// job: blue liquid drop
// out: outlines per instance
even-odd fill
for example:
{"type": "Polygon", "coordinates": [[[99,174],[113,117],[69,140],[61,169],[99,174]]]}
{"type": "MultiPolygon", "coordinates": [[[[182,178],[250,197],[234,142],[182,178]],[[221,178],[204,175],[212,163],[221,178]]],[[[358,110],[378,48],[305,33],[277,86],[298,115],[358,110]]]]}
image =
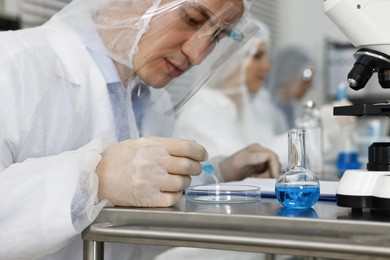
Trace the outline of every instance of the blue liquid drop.
{"type": "Polygon", "coordinates": [[[201,165],[204,172],[212,177],[215,182],[215,183],[219,183],[219,180],[214,173],[214,169],[210,162],[206,161],[207,162],[202,162],[201,165]]]}
{"type": "Polygon", "coordinates": [[[277,198],[282,205],[287,208],[293,208],[297,209],[310,208],[316,203],[318,199],[320,194],[320,190],[319,186],[311,185],[275,185],[275,191],[277,198]]]}
{"type": "Polygon", "coordinates": [[[214,170],[213,166],[210,164],[202,164],[202,167],[204,171],[208,174],[213,174],[214,170]]]}

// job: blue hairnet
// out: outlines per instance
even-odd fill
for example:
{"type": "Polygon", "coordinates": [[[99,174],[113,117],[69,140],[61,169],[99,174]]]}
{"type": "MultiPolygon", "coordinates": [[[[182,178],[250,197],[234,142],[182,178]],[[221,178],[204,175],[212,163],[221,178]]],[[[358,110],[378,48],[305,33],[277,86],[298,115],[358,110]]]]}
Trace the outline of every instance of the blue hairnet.
{"type": "Polygon", "coordinates": [[[311,53],[307,49],[302,46],[298,45],[289,45],[279,50],[276,54],[274,58],[271,62],[272,68],[268,76],[267,83],[266,85],[269,89],[272,94],[274,94],[288,82],[291,82],[299,78],[301,78],[305,69],[314,66],[314,62],[311,53]]]}

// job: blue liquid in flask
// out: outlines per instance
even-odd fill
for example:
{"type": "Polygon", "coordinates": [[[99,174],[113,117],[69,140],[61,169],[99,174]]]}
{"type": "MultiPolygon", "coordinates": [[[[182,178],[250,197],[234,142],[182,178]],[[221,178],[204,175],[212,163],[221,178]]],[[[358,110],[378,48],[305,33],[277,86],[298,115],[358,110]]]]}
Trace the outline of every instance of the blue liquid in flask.
{"type": "Polygon", "coordinates": [[[320,193],[320,189],[318,185],[275,185],[275,191],[277,198],[282,205],[287,208],[293,208],[297,209],[310,208],[318,201],[320,193]]]}

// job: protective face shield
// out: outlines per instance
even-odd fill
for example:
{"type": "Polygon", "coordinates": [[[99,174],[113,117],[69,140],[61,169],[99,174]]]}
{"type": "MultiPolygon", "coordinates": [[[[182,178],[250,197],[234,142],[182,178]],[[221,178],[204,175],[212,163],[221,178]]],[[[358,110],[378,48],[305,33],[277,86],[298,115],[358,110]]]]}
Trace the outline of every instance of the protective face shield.
{"type": "Polygon", "coordinates": [[[160,113],[176,113],[197,90],[203,85],[238,48],[258,30],[257,26],[246,16],[251,0],[74,0],[71,4],[58,13],[55,17],[64,21],[79,33],[88,49],[96,52],[105,54],[113,60],[122,80],[126,85],[133,86],[132,80],[137,78],[152,87],[148,106],[160,113]],[[161,106],[158,101],[169,94],[172,104],[161,106]],[[189,80],[177,80],[183,77],[189,80]]]}
{"type": "MultiPolygon", "coordinates": [[[[175,20],[175,23],[181,23],[185,26],[194,19],[199,21],[199,13],[197,10],[207,9],[210,14],[205,17],[202,14],[202,21],[199,26],[190,33],[184,38],[180,48],[168,61],[168,71],[171,64],[175,67],[168,74],[169,85],[165,85],[164,90],[152,89],[151,105],[153,110],[157,110],[166,114],[170,114],[177,115],[184,107],[187,102],[221,67],[253,34],[257,32],[258,28],[252,21],[245,16],[240,18],[242,10],[237,4],[237,1],[216,1],[211,5],[212,1],[182,1],[175,11],[173,9],[169,15],[173,15],[176,10],[179,15],[179,20],[175,20]],[[170,107],[161,108],[161,106],[155,106],[164,94],[168,94],[172,103],[170,107]],[[186,14],[185,15],[180,17],[180,13],[186,14]]],[[[156,82],[147,82],[141,71],[137,74],[147,83],[156,87],[156,82]]],[[[136,61],[137,55],[136,53],[133,60],[136,61]]],[[[147,31],[144,36],[145,36],[151,31],[147,31]]],[[[141,41],[138,48],[142,47],[141,41]]],[[[153,20],[150,25],[152,26],[153,20]]]]}
{"type": "MultiPolygon", "coordinates": [[[[269,42],[269,31],[267,25],[255,19],[255,24],[259,27],[259,31],[254,34],[241,48],[232,55],[231,59],[227,62],[222,67],[207,83],[207,87],[215,90],[227,96],[234,101],[239,112],[245,114],[246,107],[250,102],[251,96],[253,95],[252,90],[247,84],[248,80],[248,68],[251,62],[258,53],[260,46],[269,42]]],[[[257,69],[255,72],[258,73],[257,69]]]]}

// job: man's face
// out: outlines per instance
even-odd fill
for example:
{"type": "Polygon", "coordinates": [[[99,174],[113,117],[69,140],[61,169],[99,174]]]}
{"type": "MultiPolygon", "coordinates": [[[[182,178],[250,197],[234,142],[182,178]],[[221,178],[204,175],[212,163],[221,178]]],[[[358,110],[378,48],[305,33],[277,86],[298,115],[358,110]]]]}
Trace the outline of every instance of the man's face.
{"type": "MultiPolygon", "coordinates": [[[[185,72],[189,70],[192,66],[200,64],[205,57],[212,51],[219,38],[224,37],[230,26],[236,23],[243,13],[243,6],[241,0],[189,0],[181,3],[174,8],[154,16],[150,22],[148,31],[143,35],[138,45],[138,50],[133,58],[133,69],[140,78],[148,84],[157,88],[163,87],[173,79],[180,76],[185,72]]],[[[172,2],[171,0],[164,0],[162,5],[172,2]]]]}

